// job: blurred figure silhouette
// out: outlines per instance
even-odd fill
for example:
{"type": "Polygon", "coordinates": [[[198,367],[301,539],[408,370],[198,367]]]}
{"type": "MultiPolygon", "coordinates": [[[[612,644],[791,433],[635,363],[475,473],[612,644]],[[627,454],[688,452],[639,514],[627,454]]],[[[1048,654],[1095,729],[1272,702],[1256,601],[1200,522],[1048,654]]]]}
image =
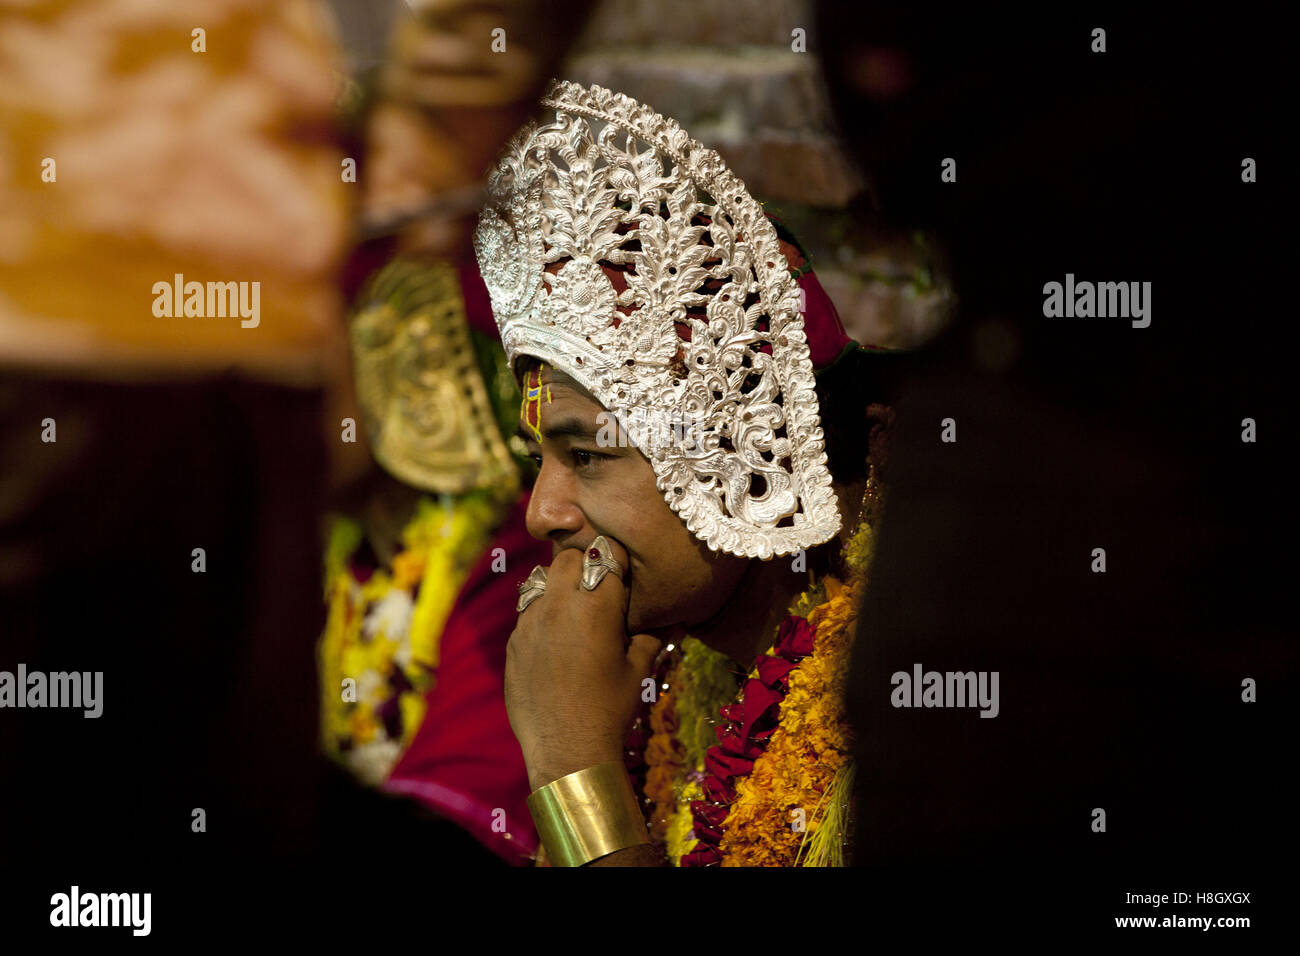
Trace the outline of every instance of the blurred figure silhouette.
{"type": "Polygon", "coordinates": [[[817,8],[826,69],[843,128],[871,179],[870,214],[939,236],[958,298],[956,321],[933,343],[909,356],[895,380],[897,418],[890,439],[885,517],[856,644],[853,699],[860,758],[857,862],[878,876],[890,902],[943,909],[986,903],[985,922],[1071,915],[1070,926],[1101,926],[1126,913],[1123,893],[1262,887],[1275,837],[1281,678],[1295,669],[1281,626],[1282,569],[1272,542],[1289,515],[1280,482],[1285,415],[1280,361],[1292,338],[1279,316],[1282,287],[1256,278],[1280,275],[1282,246],[1269,226],[1283,190],[1268,97],[1278,89],[1259,20],[1204,34],[1192,25],[1122,16],[1027,15],[1009,26],[976,9],[961,13],[887,3],[854,10],[829,2],[817,8]],[[994,720],[960,709],[893,708],[891,675],[919,663],[928,671],[1000,671],[1001,709],[994,720]],[[1124,319],[1046,317],[1044,284],[1078,280],[1152,282],[1151,325],[1141,329],[1124,319]],[[1243,183],[1244,156],[1273,174],[1243,183]],[[1245,679],[1259,682],[1258,703],[1242,702],[1245,679]],[[1245,418],[1257,422],[1259,441],[1244,442],[1245,418]],[[955,159],[956,182],[941,180],[944,159],[955,159]],[[1106,28],[1106,52],[1094,52],[1096,27],[1106,28]],[[1105,832],[1094,832],[1095,809],[1106,811],[1105,832]],[[1095,548],[1105,549],[1105,573],[1097,573],[1095,548]],[[951,417],[956,441],[940,440],[951,417]]]}

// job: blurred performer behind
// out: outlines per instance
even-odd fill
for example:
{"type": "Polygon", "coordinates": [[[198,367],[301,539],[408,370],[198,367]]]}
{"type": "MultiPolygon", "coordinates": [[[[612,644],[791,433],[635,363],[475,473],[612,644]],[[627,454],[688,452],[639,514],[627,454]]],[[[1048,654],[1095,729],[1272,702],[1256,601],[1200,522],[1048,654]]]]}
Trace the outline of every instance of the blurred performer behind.
{"type": "Polygon", "coordinates": [[[506,447],[518,414],[519,394],[505,365],[481,282],[472,266],[460,271],[447,263],[396,260],[369,283],[351,327],[357,391],[378,469],[368,478],[353,517],[338,516],[332,524],[326,560],[327,623],[320,647],[323,747],[363,782],[415,798],[510,862],[527,861],[537,842],[526,808],[527,782],[523,760],[509,725],[502,696],[505,655],[518,587],[530,568],[549,554],[549,547],[530,538],[523,524],[527,497],[520,494],[519,463],[506,447]]]}

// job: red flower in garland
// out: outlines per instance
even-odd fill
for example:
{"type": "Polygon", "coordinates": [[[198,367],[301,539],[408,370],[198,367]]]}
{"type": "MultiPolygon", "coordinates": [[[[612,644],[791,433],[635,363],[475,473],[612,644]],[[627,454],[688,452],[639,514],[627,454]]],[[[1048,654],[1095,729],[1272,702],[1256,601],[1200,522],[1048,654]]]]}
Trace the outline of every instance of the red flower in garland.
{"type": "Polygon", "coordinates": [[[795,661],[780,657],[775,657],[764,655],[759,660],[757,666],[758,678],[761,682],[769,687],[777,686],[789,673],[796,666],[795,661]]]}
{"type": "Polygon", "coordinates": [[[736,795],[735,783],[752,772],[754,762],[763,752],[779,721],[780,706],[788,690],[789,674],[799,662],[813,652],[816,630],[805,618],[790,615],[781,623],[773,655],[761,654],[756,664],[757,676],[746,680],[738,703],[719,709],[724,722],[716,730],[719,744],[709,749],[706,755],[703,789],[706,799],[691,802],[695,835],[699,842],[695,850],[681,858],[681,866],[712,866],[721,863],[722,829],[736,795]]]}
{"type": "Polygon", "coordinates": [[[814,649],[816,630],[804,617],[790,616],[781,624],[775,649],[779,655],[797,661],[811,654],[814,649]]]}

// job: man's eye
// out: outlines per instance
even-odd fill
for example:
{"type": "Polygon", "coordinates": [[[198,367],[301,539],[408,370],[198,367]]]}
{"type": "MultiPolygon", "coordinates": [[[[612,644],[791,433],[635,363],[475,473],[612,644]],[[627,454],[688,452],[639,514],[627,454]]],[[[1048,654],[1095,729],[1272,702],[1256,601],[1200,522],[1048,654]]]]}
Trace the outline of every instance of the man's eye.
{"type": "Polygon", "coordinates": [[[576,465],[581,468],[590,466],[612,457],[608,455],[583,449],[575,448],[571,450],[571,454],[576,465]]]}
{"type": "MultiPolygon", "coordinates": [[[[569,454],[575,468],[580,469],[590,468],[598,465],[602,461],[615,457],[609,455],[585,449],[571,448],[569,454]]],[[[543,465],[543,455],[541,451],[531,452],[526,456],[540,471],[543,465]]]]}

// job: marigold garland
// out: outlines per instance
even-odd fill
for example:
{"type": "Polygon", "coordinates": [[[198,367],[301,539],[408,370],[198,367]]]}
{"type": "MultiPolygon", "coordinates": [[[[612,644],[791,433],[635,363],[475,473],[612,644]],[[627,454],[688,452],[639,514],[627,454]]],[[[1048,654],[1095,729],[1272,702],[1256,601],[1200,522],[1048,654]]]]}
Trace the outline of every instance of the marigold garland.
{"type": "Polygon", "coordinates": [[[841,554],[847,582],[829,575],[795,599],[773,643],[744,680],[739,697],[735,693],[740,678],[729,658],[688,637],[663,678],[668,687],[651,709],[645,793],[650,809],[651,838],[662,840],[673,865],[735,866],[842,865],[851,820],[852,746],[843,703],[848,661],[856,628],[856,611],[870,561],[873,523],[881,506],[875,480],[869,482],[860,523],[841,554]]]}
{"type": "Polygon", "coordinates": [[[806,622],[816,628],[816,651],[791,671],[778,725],[761,756],[755,761],[751,774],[736,784],[737,797],[730,810],[720,847],[722,866],[793,866],[805,835],[815,835],[823,820],[816,811],[841,768],[848,762],[851,746],[843,711],[843,688],[853,635],[858,589],[829,577],[826,583],[831,598],[811,611],[806,622]]]}
{"type": "Polygon", "coordinates": [[[418,730],[426,709],[425,694],[435,683],[442,629],[467,575],[501,516],[500,503],[487,494],[473,493],[454,498],[420,499],[415,514],[402,533],[403,550],[391,561],[391,570],[380,568],[360,580],[347,563],[364,537],[359,523],[340,517],[333,522],[326,554],[326,596],[329,617],[318,650],[322,697],[323,748],[329,756],[345,764],[366,783],[382,783],[418,730]],[[344,694],[344,679],[353,679],[353,694],[344,694]]]}
{"type": "Polygon", "coordinates": [[[650,712],[649,721],[653,733],[646,748],[647,771],[644,792],[650,806],[649,819],[652,838],[666,842],[670,859],[677,863],[687,842],[693,842],[690,801],[702,798],[700,783],[704,776],[696,769],[703,766],[708,748],[716,741],[714,729],[719,721],[719,708],[735,698],[741,676],[735,664],[725,655],[690,637],[684,639],[677,654],[668,660],[669,671],[661,683],[667,685],[650,712]]]}

